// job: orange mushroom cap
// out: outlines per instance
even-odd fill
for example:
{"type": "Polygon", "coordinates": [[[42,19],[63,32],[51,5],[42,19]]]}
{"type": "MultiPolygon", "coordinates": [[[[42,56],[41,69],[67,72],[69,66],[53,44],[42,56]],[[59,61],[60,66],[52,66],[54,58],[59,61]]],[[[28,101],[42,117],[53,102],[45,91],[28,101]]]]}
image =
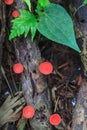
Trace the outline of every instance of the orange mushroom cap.
{"type": "Polygon", "coordinates": [[[4,0],[5,4],[9,5],[13,4],[14,0],[4,0]]]}
{"type": "Polygon", "coordinates": [[[39,69],[39,70],[42,74],[47,75],[51,73],[52,73],[53,69],[53,67],[51,63],[49,62],[44,62],[40,64],[39,69]]]}
{"type": "Polygon", "coordinates": [[[16,10],[12,12],[12,16],[15,18],[19,17],[19,12],[16,10]]]}
{"type": "Polygon", "coordinates": [[[59,114],[52,114],[50,117],[50,124],[55,125],[59,125],[62,119],[61,118],[59,114]]]}
{"type": "Polygon", "coordinates": [[[14,63],[13,70],[16,74],[19,74],[23,72],[24,68],[22,64],[20,63],[16,63],[15,65],[14,63]]]}
{"type": "Polygon", "coordinates": [[[25,106],[23,110],[23,116],[26,118],[32,118],[34,116],[35,112],[34,108],[31,106],[25,106]]]}

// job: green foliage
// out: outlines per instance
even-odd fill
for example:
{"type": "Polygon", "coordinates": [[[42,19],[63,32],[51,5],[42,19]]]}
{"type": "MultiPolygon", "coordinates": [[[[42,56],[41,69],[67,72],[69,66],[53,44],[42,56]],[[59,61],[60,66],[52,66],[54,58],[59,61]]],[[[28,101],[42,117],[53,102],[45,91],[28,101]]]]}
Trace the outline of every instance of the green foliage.
{"type": "Polygon", "coordinates": [[[49,0],[38,0],[36,9],[35,10],[39,17],[42,13],[42,9],[43,11],[45,7],[50,4],[49,0]]]}
{"type": "Polygon", "coordinates": [[[80,52],[80,49],[79,49],[75,39],[74,31],[73,26],[72,20],[71,18],[63,7],[59,5],[50,3],[49,0],[38,0],[36,9],[35,10],[37,14],[37,18],[36,19],[35,15],[30,12],[31,10],[31,5],[30,0],[24,0],[24,2],[28,5],[29,9],[30,10],[25,10],[21,9],[20,12],[20,16],[12,21],[13,24],[9,38],[9,40],[13,39],[13,38],[21,35],[24,34],[25,38],[28,34],[30,30],[32,39],[33,40],[37,29],[43,35],[49,39],[56,42],[70,47],[79,52],[80,52]],[[37,22],[38,21],[40,22],[37,22]]]}
{"type": "Polygon", "coordinates": [[[39,6],[43,8],[47,6],[49,4],[50,4],[49,0],[38,0],[38,4],[37,2],[38,6],[39,6]]]}
{"type": "Polygon", "coordinates": [[[25,125],[26,124],[22,123],[19,128],[19,130],[24,130],[25,125]]]}
{"type": "Polygon", "coordinates": [[[78,10],[86,5],[87,5],[87,0],[83,0],[82,4],[77,8],[74,14],[75,15],[78,10]]]}
{"type": "Polygon", "coordinates": [[[27,5],[31,13],[31,4],[30,0],[24,0],[24,1],[27,5]]]}
{"type": "Polygon", "coordinates": [[[16,18],[17,19],[12,20],[13,24],[10,36],[9,35],[9,40],[13,39],[13,38],[21,35],[24,34],[25,38],[28,34],[30,30],[32,35],[32,39],[33,41],[36,31],[37,25],[37,21],[34,15],[28,11],[26,10],[22,10],[24,9],[20,10],[20,17],[16,18]]]}
{"type": "Polygon", "coordinates": [[[83,3],[85,6],[87,4],[87,0],[84,0],[83,3]]]}
{"type": "Polygon", "coordinates": [[[49,39],[58,43],[60,43],[70,47],[79,52],[81,51],[79,49],[76,42],[74,33],[73,24],[71,18],[68,14],[64,8],[59,5],[55,4],[50,4],[50,5],[46,7],[44,12],[43,13],[40,17],[38,27],[39,32],[43,35],[49,39]]]}

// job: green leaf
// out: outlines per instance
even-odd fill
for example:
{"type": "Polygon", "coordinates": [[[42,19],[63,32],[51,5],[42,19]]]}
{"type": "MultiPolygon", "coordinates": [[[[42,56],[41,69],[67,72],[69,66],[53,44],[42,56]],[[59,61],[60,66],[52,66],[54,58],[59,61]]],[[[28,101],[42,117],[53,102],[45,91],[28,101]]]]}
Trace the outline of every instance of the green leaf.
{"type": "Polygon", "coordinates": [[[32,35],[31,39],[33,42],[34,37],[36,33],[36,28],[37,27],[33,26],[31,28],[31,35],[32,35]]]}
{"type": "Polygon", "coordinates": [[[35,8],[35,12],[39,15],[43,14],[42,13],[42,10],[48,5],[50,4],[49,0],[38,0],[36,10],[35,8]]]}
{"type": "Polygon", "coordinates": [[[83,3],[85,6],[87,4],[87,0],[84,0],[83,3]]]}
{"type": "Polygon", "coordinates": [[[43,35],[49,39],[56,42],[70,47],[79,52],[80,52],[80,50],[76,42],[74,33],[73,24],[71,18],[63,7],[59,5],[54,4],[50,4],[50,5],[46,7],[42,15],[40,16],[38,26],[38,31],[43,35]]]}
{"type": "Polygon", "coordinates": [[[31,4],[30,0],[24,0],[24,1],[27,5],[31,13],[31,4]]]}
{"type": "Polygon", "coordinates": [[[50,1],[48,0],[38,0],[38,5],[44,8],[45,7],[49,4],[50,4],[50,1]]]}
{"type": "Polygon", "coordinates": [[[25,119],[20,120],[20,124],[18,128],[18,130],[24,130],[25,126],[27,122],[27,119],[23,118],[25,119]]]}
{"type": "Polygon", "coordinates": [[[9,40],[13,39],[14,38],[23,34],[24,34],[25,38],[28,34],[30,30],[32,35],[32,39],[33,41],[36,32],[37,26],[37,21],[34,15],[28,11],[26,10],[20,10],[20,16],[17,18],[13,20],[12,21],[13,24],[10,35],[9,36],[9,40]]]}
{"type": "Polygon", "coordinates": [[[25,122],[21,124],[19,128],[19,130],[24,130],[25,124],[25,122]]]}

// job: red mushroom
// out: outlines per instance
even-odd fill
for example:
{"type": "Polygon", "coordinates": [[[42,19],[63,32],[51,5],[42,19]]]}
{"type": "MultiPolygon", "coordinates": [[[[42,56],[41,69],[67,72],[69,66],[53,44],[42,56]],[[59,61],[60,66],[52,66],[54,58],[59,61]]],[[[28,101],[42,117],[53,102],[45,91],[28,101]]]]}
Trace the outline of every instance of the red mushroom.
{"type": "Polygon", "coordinates": [[[50,117],[50,124],[55,125],[55,126],[60,124],[62,119],[61,118],[59,114],[52,114],[50,117]]]}
{"type": "Polygon", "coordinates": [[[51,63],[49,62],[44,62],[40,64],[39,69],[42,74],[47,75],[51,73],[52,73],[53,69],[53,67],[51,63]]]}
{"type": "Polygon", "coordinates": [[[32,118],[34,116],[35,112],[34,108],[31,106],[25,106],[23,110],[23,116],[26,118],[32,118]]]}
{"type": "Polygon", "coordinates": [[[14,63],[13,70],[16,74],[19,74],[23,72],[24,68],[22,64],[20,63],[16,63],[15,65],[14,63]]]}
{"type": "Polygon", "coordinates": [[[12,12],[12,16],[15,18],[19,17],[19,12],[16,10],[12,12]]]}
{"type": "Polygon", "coordinates": [[[9,5],[13,4],[14,0],[4,0],[5,4],[9,5]]]}

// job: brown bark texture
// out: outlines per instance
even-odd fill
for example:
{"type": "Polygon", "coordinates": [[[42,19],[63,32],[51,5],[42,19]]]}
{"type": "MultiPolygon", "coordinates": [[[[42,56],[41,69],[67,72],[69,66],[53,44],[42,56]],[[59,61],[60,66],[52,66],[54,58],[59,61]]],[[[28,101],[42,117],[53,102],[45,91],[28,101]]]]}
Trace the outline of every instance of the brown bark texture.
{"type": "Polygon", "coordinates": [[[27,105],[29,105],[33,106],[35,110],[35,114],[33,119],[30,120],[30,123],[33,129],[36,130],[40,129],[43,130],[51,130],[51,127],[49,123],[49,117],[51,113],[51,103],[49,89],[47,88],[47,84],[44,77],[39,73],[38,69],[39,65],[39,61],[40,55],[38,48],[37,49],[36,44],[29,42],[29,39],[26,40],[27,43],[26,43],[23,41],[19,43],[15,42],[17,43],[16,50],[19,56],[17,56],[17,57],[22,64],[23,64],[25,69],[23,74],[22,75],[21,79],[23,91],[23,93],[27,103],[27,105]],[[24,46],[25,43],[25,48],[24,46]]]}
{"type": "MultiPolygon", "coordinates": [[[[51,130],[51,126],[49,122],[49,118],[51,113],[51,104],[49,88],[47,87],[47,83],[44,76],[39,73],[39,65],[42,61],[40,54],[40,52],[36,44],[36,43],[30,41],[30,38],[28,37],[25,39],[22,35],[20,38],[16,38],[11,42],[14,44],[15,48],[15,52],[17,57],[17,61],[23,64],[24,68],[24,72],[22,74],[21,79],[23,92],[25,99],[27,103],[27,105],[29,105],[33,106],[35,110],[35,114],[33,118],[29,120],[32,130],[51,130]]],[[[9,8],[9,17],[10,15],[11,17],[12,10],[17,10],[21,9],[26,8],[25,3],[21,0],[15,0],[14,4],[12,6],[10,10],[9,8]]],[[[9,20],[13,19],[10,17],[9,20]]]]}
{"type": "Polygon", "coordinates": [[[78,44],[80,44],[81,53],[80,56],[81,54],[81,58],[83,65],[84,75],[84,79],[82,83],[78,94],[77,103],[73,113],[73,117],[72,130],[87,130],[87,78],[86,80],[87,74],[87,6],[82,6],[84,7],[79,8],[82,4],[83,0],[74,0],[74,1],[72,0],[72,5],[71,3],[70,8],[71,10],[69,11],[75,14],[72,14],[75,27],[76,37],[78,41],[78,44]]]}
{"type": "Polygon", "coordinates": [[[77,104],[74,111],[73,115],[73,119],[72,130],[87,130],[87,81],[84,80],[82,84],[81,85],[80,91],[79,91],[77,100],[77,104]]]}
{"type": "Polygon", "coordinates": [[[2,46],[4,41],[5,35],[5,5],[3,1],[1,0],[0,1],[0,69],[1,71],[1,66],[2,52],[2,46]]]}

